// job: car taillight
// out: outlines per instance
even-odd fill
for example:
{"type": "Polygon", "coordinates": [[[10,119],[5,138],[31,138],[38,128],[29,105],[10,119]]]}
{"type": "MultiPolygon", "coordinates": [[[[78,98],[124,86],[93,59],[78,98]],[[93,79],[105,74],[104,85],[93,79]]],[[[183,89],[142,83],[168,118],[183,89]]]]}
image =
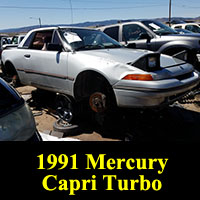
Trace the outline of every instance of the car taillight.
{"type": "Polygon", "coordinates": [[[147,81],[152,81],[153,79],[152,75],[150,74],[128,74],[130,75],[126,75],[123,79],[122,77],[122,80],[132,80],[147,81]]]}

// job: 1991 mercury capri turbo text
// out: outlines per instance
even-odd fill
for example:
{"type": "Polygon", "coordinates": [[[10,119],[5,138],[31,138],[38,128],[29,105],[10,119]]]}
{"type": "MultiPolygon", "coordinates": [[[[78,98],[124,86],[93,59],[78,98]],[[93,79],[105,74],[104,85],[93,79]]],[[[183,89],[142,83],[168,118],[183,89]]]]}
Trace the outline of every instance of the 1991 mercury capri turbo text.
{"type": "Polygon", "coordinates": [[[78,102],[87,99],[91,109],[96,112],[102,112],[111,107],[115,104],[119,107],[134,108],[159,107],[164,104],[169,104],[180,98],[185,94],[198,85],[200,80],[199,73],[195,71],[192,65],[180,58],[187,58],[184,53],[177,56],[178,58],[151,52],[146,50],[130,49],[123,48],[120,44],[102,32],[97,30],[73,27],[53,27],[47,28],[36,29],[29,32],[19,46],[16,48],[5,49],[2,54],[2,69],[5,74],[12,76],[15,84],[19,82],[25,85],[31,85],[39,88],[66,95],[78,102]]]}

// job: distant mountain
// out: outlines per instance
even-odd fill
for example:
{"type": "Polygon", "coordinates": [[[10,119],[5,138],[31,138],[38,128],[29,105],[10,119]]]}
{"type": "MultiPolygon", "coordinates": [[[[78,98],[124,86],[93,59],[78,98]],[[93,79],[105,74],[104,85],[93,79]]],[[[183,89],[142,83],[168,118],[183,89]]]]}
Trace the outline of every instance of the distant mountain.
{"type": "MultiPolygon", "coordinates": [[[[69,26],[86,27],[94,27],[113,24],[120,22],[126,22],[131,21],[140,20],[142,19],[130,19],[126,20],[114,19],[112,20],[99,21],[93,22],[86,22],[74,24],[62,24],[42,25],[42,27],[60,26],[69,26]]],[[[0,30],[0,33],[16,33],[27,32],[31,30],[40,27],[37,25],[33,26],[30,26],[18,28],[13,28],[0,30]]],[[[195,18],[190,18],[176,17],[172,18],[172,22],[174,20],[175,22],[192,21],[200,21],[200,16],[195,18]]],[[[157,20],[165,23],[168,22],[168,18],[157,18],[154,20],[157,20]]]]}
{"type": "MultiPolygon", "coordinates": [[[[75,24],[56,24],[46,25],[42,25],[42,27],[46,27],[59,26],[69,26],[86,27],[90,27],[106,25],[114,24],[118,22],[120,20],[107,20],[105,21],[88,22],[79,23],[75,24]]],[[[13,28],[0,30],[0,33],[14,33],[27,32],[33,29],[38,28],[39,28],[39,25],[34,25],[36,26],[30,26],[17,28],[13,28]]]]}

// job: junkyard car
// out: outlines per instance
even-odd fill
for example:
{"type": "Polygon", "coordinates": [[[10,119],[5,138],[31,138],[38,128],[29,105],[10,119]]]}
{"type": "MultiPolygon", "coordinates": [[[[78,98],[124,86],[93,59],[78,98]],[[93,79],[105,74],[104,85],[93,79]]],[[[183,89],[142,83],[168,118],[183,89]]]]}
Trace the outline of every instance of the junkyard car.
{"type": "Polygon", "coordinates": [[[25,102],[13,88],[7,83],[2,79],[0,77],[0,141],[38,141],[42,140],[36,129],[35,122],[32,114],[28,106],[25,102]]]}
{"type": "Polygon", "coordinates": [[[8,75],[13,76],[16,83],[16,77],[23,85],[31,85],[43,89],[66,95],[77,102],[87,100],[92,110],[96,112],[102,112],[111,107],[115,104],[119,107],[137,108],[152,107],[160,106],[166,103],[168,104],[178,99],[199,84],[199,74],[194,70],[192,65],[182,60],[165,55],[162,55],[145,50],[136,50],[124,48],[117,42],[102,32],[97,30],[83,28],[63,27],[52,27],[33,30],[27,34],[25,38],[16,49],[3,50],[2,57],[4,72],[8,75]]]}
{"type": "Polygon", "coordinates": [[[180,28],[196,33],[200,33],[200,26],[196,23],[184,23],[180,24],[176,24],[172,25],[172,28],[176,29],[175,30],[179,28],[180,28]]]}
{"type": "Polygon", "coordinates": [[[143,20],[141,21],[135,21],[123,23],[120,23],[112,25],[100,27],[98,29],[104,32],[113,38],[129,48],[146,49],[169,55],[175,55],[180,52],[184,50],[189,52],[191,59],[188,61],[196,67],[196,69],[200,71],[200,36],[193,34],[179,34],[173,29],[162,23],[158,21],[152,20],[143,20]]]}
{"type": "Polygon", "coordinates": [[[8,38],[9,36],[5,34],[0,34],[0,60],[1,58],[1,54],[3,49],[3,45],[11,43],[10,42],[8,38]]]}
{"type": "Polygon", "coordinates": [[[11,44],[17,44],[17,45],[24,39],[25,35],[21,34],[19,35],[15,35],[12,37],[11,44]]]}

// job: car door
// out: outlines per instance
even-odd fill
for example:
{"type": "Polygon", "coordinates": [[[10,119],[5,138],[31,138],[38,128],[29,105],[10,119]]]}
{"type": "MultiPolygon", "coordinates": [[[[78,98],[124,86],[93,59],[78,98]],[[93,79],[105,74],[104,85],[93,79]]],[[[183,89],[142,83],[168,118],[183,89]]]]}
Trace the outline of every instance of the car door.
{"type": "Polygon", "coordinates": [[[122,44],[129,46],[132,48],[143,49],[153,50],[154,48],[154,44],[152,40],[151,39],[152,36],[150,34],[146,29],[139,24],[135,23],[130,23],[132,24],[126,24],[122,25],[122,44]],[[148,36],[148,40],[147,38],[148,36]]]}
{"type": "Polygon", "coordinates": [[[27,62],[26,68],[24,70],[29,81],[29,84],[40,88],[56,92],[68,93],[69,89],[68,85],[67,68],[68,52],[55,50],[48,50],[47,47],[49,43],[58,44],[62,45],[58,35],[57,31],[51,30],[44,31],[40,31],[36,32],[33,40],[29,48],[24,55],[24,58],[27,62]]]}

